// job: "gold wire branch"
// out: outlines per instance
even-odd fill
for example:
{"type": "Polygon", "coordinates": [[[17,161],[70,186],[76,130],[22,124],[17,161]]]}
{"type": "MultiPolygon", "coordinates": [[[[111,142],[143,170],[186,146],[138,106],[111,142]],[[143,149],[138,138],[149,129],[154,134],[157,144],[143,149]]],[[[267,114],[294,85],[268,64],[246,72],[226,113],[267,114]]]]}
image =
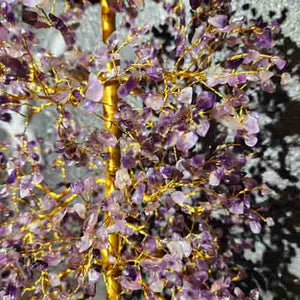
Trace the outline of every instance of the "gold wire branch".
{"type": "MultiPolygon", "coordinates": [[[[87,210],[91,209],[88,195],[86,200],[81,194],[74,194],[70,188],[65,188],[63,192],[57,193],[44,183],[35,184],[35,189],[33,193],[37,209],[30,208],[34,218],[26,225],[22,225],[19,229],[23,236],[23,243],[30,246],[36,243],[41,246],[35,249],[30,247],[22,249],[20,253],[30,259],[36,260],[44,257],[46,253],[65,250],[77,241],[78,237],[66,237],[55,224],[55,218],[64,212],[77,198],[81,198],[87,206],[87,210]],[[36,235],[30,230],[37,224],[47,226],[53,233],[53,241],[47,242],[46,237],[36,235]],[[56,206],[48,211],[43,210],[39,198],[43,194],[55,200],[56,206]]],[[[212,57],[225,40],[220,41],[216,40],[211,42],[208,49],[201,45],[201,39],[196,40],[191,46],[186,46],[180,57],[176,61],[173,70],[163,71],[163,88],[157,86],[158,94],[163,97],[163,106],[159,112],[168,113],[167,107],[175,110],[179,109],[168,100],[170,95],[177,97],[184,88],[200,84],[206,89],[211,91],[221,99],[222,103],[228,104],[239,123],[243,124],[243,116],[248,114],[247,107],[234,108],[229,102],[236,97],[229,87],[225,90],[220,90],[207,84],[207,79],[212,69],[212,57]],[[188,67],[182,63],[191,58],[191,62],[188,67]]],[[[59,77],[59,72],[53,68],[55,86],[40,80],[39,75],[42,71],[34,60],[26,41],[22,39],[22,44],[30,59],[30,67],[31,73],[26,90],[32,96],[4,93],[10,102],[1,104],[2,108],[12,108],[24,105],[28,110],[26,122],[26,129],[29,123],[29,117],[39,113],[51,106],[56,106],[59,116],[57,120],[58,134],[64,140],[64,114],[66,105],[76,106],[81,103],[72,100],[71,91],[77,90],[84,94],[85,87],[72,87],[72,81],[65,77],[59,77]],[[70,90],[67,103],[60,103],[55,100],[55,95],[62,90],[70,90]],[[47,100],[42,104],[38,104],[37,100],[47,100]],[[59,86],[64,82],[67,86],[59,86]]],[[[155,256],[138,247],[138,242],[130,240],[125,234],[109,234],[109,248],[101,251],[102,259],[95,258],[96,263],[102,264],[104,280],[106,285],[106,300],[120,300],[121,296],[127,293],[126,288],[122,290],[117,278],[128,262],[134,262],[136,267],[140,272],[140,262],[146,258],[161,259],[167,250],[159,238],[153,237],[158,245],[158,250],[155,256]],[[126,249],[127,245],[136,255],[131,261],[121,257],[121,248],[126,249]]],[[[118,59],[107,63],[107,75],[111,70],[112,75],[106,77],[99,72],[99,79],[104,84],[103,115],[95,114],[98,118],[102,118],[104,128],[113,133],[119,139],[121,134],[115,115],[118,110],[118,99],[117,94],[119,85],[129,79],[128,73],[136,74],[140,73],[140,79],[148,80],[147,73],[139,71],[152,66],[151,60],[140,62],[138,57],[135,62],[124,70],[118,70],[118,59]]],[[[186,197],[192,197],[202,194],[207,198],[211,197],[216,199],[221,195],[205,187],[209,179],[209,172],[203,172],[200,178],[195,178],[189,182],[175,178],[163,184],[158,184],[153,191],[147,191],[144,195],[144,205],[151,207],[157,217],[157,209],[155,205],[163,201],[163,196],[179,188],[187,189],[186,197]]],[[[116,171],[120,168],[120,146],[107,147],[106,152],[109,158],[106,163],[106,178],[96,178],[96,184],[105,184],[105,195],[107,199],[115,188],[114,184],[116,171]]],[[[109,7],[108,0],[100,0],[101,6],[102,35],[104,44],[115,30],[115,14],[109,7]]],[[[82,254],[80,266],[76,270],[66,269],[58,273],[58,279],[76,272],[82,278],[86,278],[89,270],[93,263],[93,246],[88,251],[82,254]]],[[[222,68],[218,65],[214,66],[221,72],[215,72],[213,78],[254,74],[258,76],[261,71],[268,71],[270,66],[257,68],[254,63],[239,69],[235,69],[230,73],[222,72],[222,68]]],[[[57,299],[58,295],[49,291],[48,276],[47,271],[42,271],[40,277],[32,287],[24,287],[22,294],[30,293],[39,287],[44,298],[53,294],[53,299],[57,299]]],[[[205,204],[201,202],[192,205],[176,203],[179,207],[189,213],[193,221],[193,225],[186,239],[193,234],[195,220],[200,216],[205,217],[205,204]]],[[[146,238],[152,235],[149,226],[148,219],[136,224],[126,220],[126,227],[146,238]]],[[[123,138],[127,137],[131,142],[121,149],[125,152],[132,147],[142,147],[145,142],[139,139],[138,132],[122,129],[123,138]]],[[[19,213],[21,206],[26,204],[26,200],[17,197],[18,186],[25,173],[19,167],[16,186],[12,186],[13,203],[19,213]]],[[[217,147],[206,160],[204,164],[213,163],[217,165],[220,152],[232,147],[240,147],[240,144],[224,144],[217,147]]],[[[134,173],[130,172],[133,185],[125,193],[126,203],[131,203],[131,197],[140,182],[147,183],[147,179],[140,181],[134,179],[134,173]]],[[[193,112],[195,105],[191,104],[187,110],[184,120],[188,128],[199,125],[193,118],[193,112]]],[[[51,166],[60,168],[63,181],[66,182],[66,163],[63,158],[57,157],[51,166]]],[[[34,172],[39,172],[37,166],[28,154],[28,144],[24,138],[21,154],[27,156],[34,172]]],[[[197,259],[212,259],[209,255],[202,250],[193,249],[191,262],[197,259]]],[[[251,192],[260,191],[260,188],[247,188],[231,195],[233,200],[251,192]]],[[[132,34],[123,43],[111,53],[119,54],[120,50],[132,42],[136,36],[132,34]]],[[[111,226],[114,222],[111,214],[107,212],[104,217],[104,226],[111,226]]],[[[162,160],[154,163],[156,169],[164,165],[165,150],[162,146],[160,150],[162,160]]],[[[145,298],[149,299],[147,292],[148,288],[146,280],[142,279],[138,282],[142,285],[145,298]]],[[[225,209],[221,202],[211,203],[211,210],[225,209]]],[[[82,280],[80,279],[76,288],[68,299],[72,298],[82,288],[82,280]]],[[[228,61],[246,57],[245,52],[227,58],[228,61]]],[[[211,111],[199,111],[199,115],[211,119],[211,111]]],[[[139,212],[132,210],[129,217],[139,220],[139,212]]],[[[4,226],[18,224],[17,219],[0,224],[4,226]]],[[[177,162],[181,155],[174,145],[174,156],[177,162]]],[[[231,33],[242,31],[258,29],[254,27],[250,29],[235,28],[231,33]]],[[[279,58],[274,55],[260,54],[260,58],[279,58]]],[[[267,221],[258,211],[250,210],[265,222],[267,221]]],[[[212,26],[207,26],[207,33],[215,32],[212,26]]],[[[182,9],[182,1],[178,0],[177,11],[182,9]]],[[[180,288],[175,288],[171,299],[175,299],[175,292],[180,292],[180,288]]],[[[146,126],[153,128],[155,123],[151,120],[146,126]]],[[[66,144],[71,143],[77,144],[73,139],[66,140],[66,144]]],[[[132,93],[138,95],[139,91],[137,87],[132,93]]],[[[0,149],[7,151],[7,147],[3,144],[0,149]]],[[[248,82],[240,88],[246,89],[248,82]]],[[[142,108],[138,107],[134,109],[138,112],[142,108]]],[[[238,275],[231,280],[239,280],[238,275]]],[[[157,296],[159,300],[164,300],[162,296],[157,296]]],[[[53,0],[53,9],[57,0],[53,0]]],[[[169,225],[174,221],[171,217],[169,225]]],[[[215,1],[210,1],[212,7],[215,1]]],[[[13,232],[5,238],[10,238],[13,232]]],[[[140,168],[144,170],[142,162],[140,168]]],[[[228,174],[233,170],[227,170],[228,174]]]]}

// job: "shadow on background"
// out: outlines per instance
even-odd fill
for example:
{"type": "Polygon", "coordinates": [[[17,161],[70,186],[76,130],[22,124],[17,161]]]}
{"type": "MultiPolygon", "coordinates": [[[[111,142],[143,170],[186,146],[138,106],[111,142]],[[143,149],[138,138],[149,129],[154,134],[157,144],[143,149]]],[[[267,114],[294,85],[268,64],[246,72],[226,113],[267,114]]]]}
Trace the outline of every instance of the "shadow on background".
{"type": "MultiPolygon", "coordinates": [[[[275,199],[271,197],[263,204],[267,206],[271,209],[266,214],[274,219],[275,225],[271,227],[268,236],[271,243],[265,243],[265,234],[255,235],[251,234],[247,227],[239,238],[244,239],[251,237],[251,239],[258,241],[264,245],[265,249],[261,260],[255,263],[250,260],[247,260],[239,255],[235,255],[235,261],[245,268],[247,276],[241,283],[245,290],[255,288],[259,285],[262,291],[266,292],[272,292],[274,300],[295,300],[300,299],[300,279],[291,274],[289,270],[292,258],[296,257],[296,252],[294,246],[300,249],[300,199],[299,178],[292,173],[286,163],[287,155],[291,155],[290,150],[295,147],[300,152],[300,102],[290,99],[287,93],[279,84],[278,80],[276,93],[272,94],[260,93],[258,96],[259,112],[266,115],[273,120],[271,124],[266,125],[261,131],[260,140],[264,140],[267,135],[270,142],[266,145],[259,145],[258,150],[258,155],[260,159],[257,165],[251,169],[252,176],[259,182],[262,182],[262,173],[268,169],[272,169],[282,180],[288,180],[288,185],[284,188],[280,188],[280,183],[269,185],[276,193],[278,197],[275,199]],[[279,148],[278,156],[279,164],[274,164],[263,155],[265,151],[273,147],[279,148]],[[297,135],[297,138],[293,138],[293,142],[288,143],[284,137],[297,135]]],[[[288,72],[293,76],[300,76],[300,66],[299,61],[300,53],[300,49],[294,41],[280,33],[278,39],[281,43],[276,47],[280,55],[285,58],[287,62],[284,72],[288,72]]],[[[281,16],[278,21],[280,23],[287,21],[287,14],[288,10],[284,9],[281,16]]],[[[256,13],[255,9],[247,5],[244,9],[251,9],[251,13],[255,17],[256,13]]],[[[300,268],[300,256],[297,262],[298,268],[300,268]]],[[[268,15],[272,17],[272,11],[268,15]]]]}
{"type": "MultiPolygon", "coordinates": [[[[270,210],[265,214],[274,219],[275,225],[269,228],[269,232],[264,232],[255,236],[245,225],[243,233],[234,235],[243,241],[250,240],[261,243],[265,249],[261,260],[254,262],[245,258],[242,252],[234,254],[233,261],[246,270],[246,278],[238,283],[246,293],[259,286],[261,290],[266,296],[262,295],[261,299],[270,299],[269,294],[273,295],[273,300],[295,300],[300,299],[300,279],[294,276],[289,270],[292,260],[297,255],[294,246],[300,249],[300,199],[299,178],[292,173],[286,163],[286,159],[292,147],[300,150],[300,102],[290,99],[287,92],[280,86],[280,78],[278,78],[276,94],[268,94],[261,92],[257,93],[260,113],[272,119],[272,123],[265,126],[261,129],[260,142],[267,138],[270,142],[266,145],[261,144],[257,147],[259,162],[250,170],[253,178],[262,184],[262,174],[268,170],[274,171],[281,180],[288,180],[288,185],[284,188],[280,188],[280,182],[268,186],[277,194],[276,198],[269,197],[263,205],[270,210]],[[264,153],[273,146],[278,152],[279,167],[270,159],[264,157],[264,153]],[[286,136],[295,136],[299,137],[292,140],[297,141],[288,143],[285,139],[286,136]]],[[[280,55],[286,59],[287,64],[283,72],[288,72],[293,76],[300,76],[300,49],[292,39],[279,33],[277,38],[280,42],[276,49],[280,55]]],[[[164,41],[162,52],[169,57],[175,55],[167,51],[167,47],[172,39],[167,26],[162,25],[158,28],[154,28],[153,33],[155,37],[164,41]]],[[[222,137],[216,138],[216,132],[213,123],[202,149],[205,153],[208,148],[213,149],[221,142],[222,137]]],[[[221,226],[224,230],[223,235],[224,239],[221,243],[221,252],[231,248],[227,236],[232,235],[229,228],[224,228],[224,224],[213,224],[215,228],[221,226]]],[[[288,9],[284,9],[278,21],[280,25],[287,20],[288,9]]],[[[257,19],[257,11],[249,5],[244,5],[243,10],[250,10],[252,15],[257,19]]],[[[273,17],[274,13],[269,11],[269,17],[273,17]]],[[[259,17],[259,21],[263,22],[263,18],[259,17]]],[[[299,269],[300,267],[300,256],[299,258],[299,269]]]]}

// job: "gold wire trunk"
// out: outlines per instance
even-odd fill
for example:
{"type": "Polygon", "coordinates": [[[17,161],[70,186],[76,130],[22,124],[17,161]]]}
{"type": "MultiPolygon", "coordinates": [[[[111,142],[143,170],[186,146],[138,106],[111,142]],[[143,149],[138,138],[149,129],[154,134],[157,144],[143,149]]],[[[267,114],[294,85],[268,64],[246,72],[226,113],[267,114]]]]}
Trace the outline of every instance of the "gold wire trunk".
{"type": "MultiPolygon", "coordinates": [[[[119,284],[116,278],[118,270],[115,269],[116,264],[110,258],[116,259],[119,257],[120,243],[119,238],[117,234],[109,234],[109,245],[108,249],[102,251],[102,255],[103,267],[105,268],[104,277],[106,288],[106,300],[116,300],[120,299],[120,292],[121,292],[119,284]]],[[[118,103],[117,93],[118,89],[118,82],[114,81],[105,85],[104,91],[103,104],[104,128],[110,131],[119,139],[120,133],[115,121],[115,115],[117,111],[118,103]]],[[[107,198],[113,191],[115,175],[120,166],[120,150],[118,146],[114,147],[107,147],[106,151],[109,155],[109,159],[107,163],[107,170],[105,184],[105,194],[107,198]]],[[[106,42],[111,33],[115,31],[115,13],[110,9],[106,0],[101,0],[102,35],[103,42],[106,42]]],[[[112,221],[109,213],[105,214],[106,225],[111,225],[112,221]]],[[[112,64],[108,64],[108,71],[112,68],[112,64]]]]}

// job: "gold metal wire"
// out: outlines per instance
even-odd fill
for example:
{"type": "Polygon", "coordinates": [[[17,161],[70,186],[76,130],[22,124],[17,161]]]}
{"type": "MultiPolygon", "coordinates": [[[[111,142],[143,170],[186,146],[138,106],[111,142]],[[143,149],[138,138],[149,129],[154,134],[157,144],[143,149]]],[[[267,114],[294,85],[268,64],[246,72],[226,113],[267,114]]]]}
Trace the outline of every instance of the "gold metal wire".
{"type": "MultiPolygon", "coordinates": [[[[117,275],[115,271],[114,264],[110,259],[111,258],[115,259],[119,256],[120,246],[120,242],[117,234],[109,234],[109,248],[101,251],[103,266],[105,268],[104,277],[106,288],[106,300],[120,300],[120,286],[117,280],[117,275]]],[[[117,82],[110,82],[105,85],[104,91],[103,106],[104,125],[105,129],[110,130],[118,139],[120,135],[119,130],[115,124],[115,115],[117,111],[118,100],[117,96],[118,84],[117,82]]],[[[114,147],[107,147],[106,151],[109,153],[109,158],[107,162],[107,171],[105,183],[105,194],[107,198],[113,191],[115,175],[120,166],[120,150],[118,146],[114,147]]],[[[115,31],[115,14],[109,7],[107,0],[101,0],[102,37],[104,43],[106,42],[111,33],[115,31]]],[[[107,225],[111,225],[112,221],[109,213],[107,213],[105,217],[107,225]]],[[[112,64],[107,64],[108,70],[112,69],[112,64]]]]}

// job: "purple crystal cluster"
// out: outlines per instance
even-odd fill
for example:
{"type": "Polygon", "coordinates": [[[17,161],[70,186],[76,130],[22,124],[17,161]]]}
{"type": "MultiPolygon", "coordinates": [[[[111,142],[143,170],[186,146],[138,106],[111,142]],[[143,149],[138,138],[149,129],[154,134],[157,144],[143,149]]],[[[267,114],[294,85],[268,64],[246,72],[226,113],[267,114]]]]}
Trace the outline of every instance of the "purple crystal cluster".
{"type": "Polygon", "coordinates": [[[244,228],[258,235],[264,226],[273,226],[273,220],[267,217],[266,209],[258,207],[253,199],[256,194],[267,195],[268,187],[257,182],[244,171],[246,163],[255,153],[254,147],[259,141],[259,115],[251,102],[251,91],[258,88],[268,93],[274,92],[277,84],[287,85],[290,77],[288,73],[277,74],[285,67],[285,61],[274,52],[273,40],[278,32],[277,21],[266,27],[258,21],[231,17],[229,1],[191,1],[188,8],[179,1],[160,1],[168,14],[162,33],[150,23],[136,26],[135,18],[144,5],[144,0],[123,1],[113,0],[108,1],[112,9],[123,17],[122,27],[111,35],[107,43],[102,45],[92,53],[83,53],[77,41],[75,32],[86,9],[93,4],[87,1],[68,1],[64,12],[58,16],[47,1],[26,0],[22,1],[1,1],[0,46],[0,121],[11,123],[12,113],[23,115],[25,124],[24,133],[13,138],[18,142],[12,144],[5,140],[0,142],[1,187],[0,192],[0,258],[1,276],[0,299],[85,299],[95,296],[97,284],[105,267],[101,251],[109,247],[109,236],[113,234],[121,241],[119,255],[108,257],[116,279],[122,287],[122,294],[133,298],[193,300],[198,299],[259,299],[258,290],[244,291],[239,283],[248,276],[233,256],[250,246],[248,241],[237,241],[224,229],[232,227],[244,228]],[[118,83],[118,111],[114,119],[122,137],[117,137],[108,129],[103,129],[101,107],[105,101],[104,90],[107,86],[118,83]],[[55,117],[51,141],[42,138],[30,139],[27,134],[32,118],[48,109],[53,109],[55,117]],[[113,192],[106,198],[103,193],[106,174],[106,162],[111,159],[106,147],[117,147],[121,154],[121,166],[115,174],[113,192]],[[58,57],[40,45],[36,32],[53,28],[63,37],[65,51],[58,57]],[[76,113],[98,118],[99,123],[93,127],[78,123],[76,113]],[[61,182],[53,187],[47,176],[50,168],[61,182]],[[81,170],[81,176],[75,180],[70,179],[75,169],[81,170]],[[134,60],[123,57],[126,49],[134,54],[134,60]],[[18,7],[22,10],[22,19],[14,14],[18,7]],[[106,219],[108,213],[112,221],[109,225],[106,219]]]}

